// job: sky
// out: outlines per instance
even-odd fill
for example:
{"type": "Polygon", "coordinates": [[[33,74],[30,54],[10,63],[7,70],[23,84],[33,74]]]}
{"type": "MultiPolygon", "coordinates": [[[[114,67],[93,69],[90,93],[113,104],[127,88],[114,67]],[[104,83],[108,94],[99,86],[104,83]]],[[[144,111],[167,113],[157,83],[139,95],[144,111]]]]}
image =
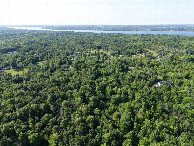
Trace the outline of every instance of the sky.
{"type": "Polygon", "coordinates": [[[194,0],[0,0],[0,25],[144,25],[167,24],[194,24],[194,0]]]}

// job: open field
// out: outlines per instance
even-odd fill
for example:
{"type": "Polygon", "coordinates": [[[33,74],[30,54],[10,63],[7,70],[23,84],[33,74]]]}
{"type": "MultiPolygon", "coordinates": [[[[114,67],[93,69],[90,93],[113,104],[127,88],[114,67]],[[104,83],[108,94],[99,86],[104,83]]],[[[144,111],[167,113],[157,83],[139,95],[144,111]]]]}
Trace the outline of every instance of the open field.
{"type": "Polygon", "coordinates": [[[151,53],[152,53],[154,57],[158,56],[158,55],[155,51],[148,49],[147,50],[151,53]]]}
{"type": "Polygon", "coordinates": [[[43,66],[45,61],[40,61],[36,63],[36,65],[43,66]]]}
{"type": "Polygon", "coordinates": [[[22,75],[24,73],[28,71],[28,70],[29,69],[26,68],[22,69],[18,70],[18,71],[13,69],[7,70],[6,69],[6,73],[11,73],[12,76],[14,76],[18,74],[18,75],[22,75]]]}

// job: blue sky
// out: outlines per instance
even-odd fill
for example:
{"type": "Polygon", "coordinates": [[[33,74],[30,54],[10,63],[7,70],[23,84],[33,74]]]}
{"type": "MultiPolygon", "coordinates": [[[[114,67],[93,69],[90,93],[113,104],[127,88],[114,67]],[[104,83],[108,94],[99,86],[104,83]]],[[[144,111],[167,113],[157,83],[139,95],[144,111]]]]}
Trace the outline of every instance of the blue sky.
{"type": "Polygon", "coordinates": [[[194,24],[194,0],[0,0],[0,25],[139,25],[162,24],[194,24]]]}

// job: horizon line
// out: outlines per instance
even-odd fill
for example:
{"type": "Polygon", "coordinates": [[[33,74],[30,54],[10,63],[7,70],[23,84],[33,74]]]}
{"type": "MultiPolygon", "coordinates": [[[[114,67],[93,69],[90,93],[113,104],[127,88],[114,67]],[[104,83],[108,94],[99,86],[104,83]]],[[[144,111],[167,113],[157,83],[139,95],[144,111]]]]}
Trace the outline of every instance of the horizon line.
{"type": "Polygon", "coordinates": [[[22,24],[16,25],[18,24],[14,25],[4,25],[0,24],[0,26],[148,26],[152,25],[150,26],[165,25],[194,25],[194,24],[22,24]]]}

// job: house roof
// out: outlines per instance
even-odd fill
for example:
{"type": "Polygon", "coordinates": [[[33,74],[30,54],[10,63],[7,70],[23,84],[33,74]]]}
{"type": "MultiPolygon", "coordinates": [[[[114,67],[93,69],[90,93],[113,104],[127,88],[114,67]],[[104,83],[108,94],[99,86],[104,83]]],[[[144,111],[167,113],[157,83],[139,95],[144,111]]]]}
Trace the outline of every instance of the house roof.
{"type": "Polygon", "coordinates": [[[153,85],[157,86],[155,87],[161,86],[165,83],[167,83],[171,85],[174,84],[169,81],[161,81],[153,85]]]}

